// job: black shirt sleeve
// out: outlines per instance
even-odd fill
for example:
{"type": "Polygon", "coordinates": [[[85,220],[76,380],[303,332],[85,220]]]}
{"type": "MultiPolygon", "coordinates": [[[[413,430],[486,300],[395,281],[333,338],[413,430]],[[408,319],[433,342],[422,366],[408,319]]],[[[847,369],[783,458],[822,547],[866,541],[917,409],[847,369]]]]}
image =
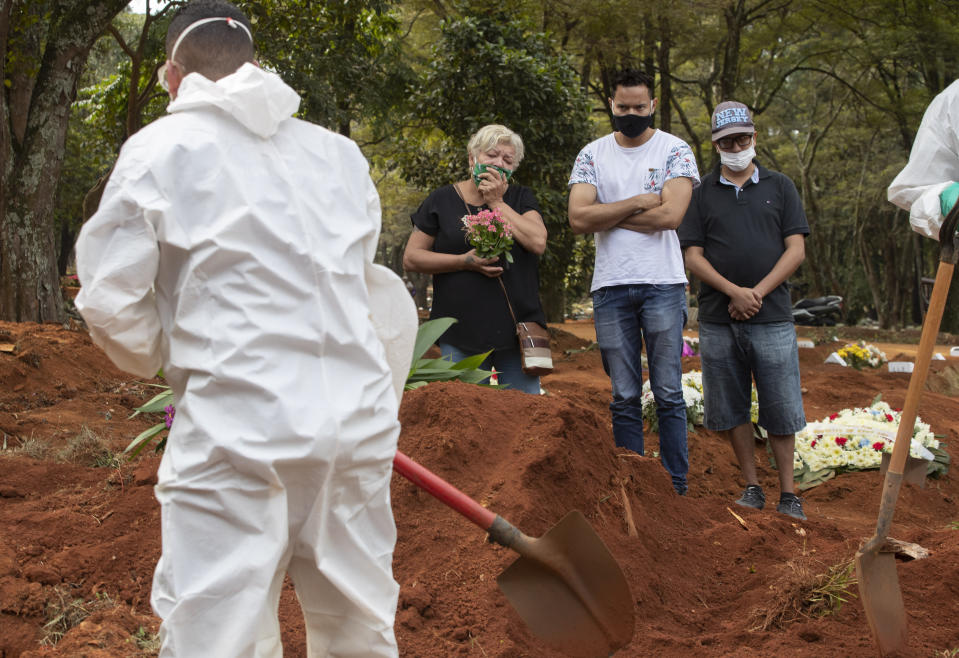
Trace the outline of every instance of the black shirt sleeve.
{"type": "Polygon", "coordinates": [[[701,246],[705,245],[705,239],[701,209],[702,197],[702,190],[709,182],[708,177],[704,177],[702,183],[693,190],[691,199],[681,224],[677,230],[677,235],[679,239],[681,248],[685,249],[690,246],[701,246]]]}
{"type": "Polygon", "coordinates": [[[800,196],[793,182],[788,176],[782,175],[782,180],[784,203],[782,219],[782,234],[784,238],[796,234],[810,235],[810,229],[800,196]]]}
{"type": "Polygon", "coordinates": [[[436,237],[440,227],[439,216],[437,205],[437,191],[434,191],[424,200],[416,211],[411,216],[411,220],[414,226],[425,233],[431,236],[436,237]]]}

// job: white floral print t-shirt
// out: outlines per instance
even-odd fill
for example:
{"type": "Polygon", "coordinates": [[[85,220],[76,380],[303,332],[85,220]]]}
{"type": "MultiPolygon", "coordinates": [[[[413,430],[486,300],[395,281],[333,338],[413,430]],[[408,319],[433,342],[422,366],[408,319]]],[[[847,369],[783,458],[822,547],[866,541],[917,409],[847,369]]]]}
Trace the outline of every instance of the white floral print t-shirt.
{"type": "MultiPolygon", "coordinates": [[[[699,175],[693,151],[682,139],[657,129],[652,138],[640,147],[628,148],[620,146],[612,133],[592,142],[582,149],[576,159],[568,184],[586,183],[597,188],[597,201],[603,203],[615,202],[641,193],[660,193],[666,181],[678,177],[689,177],[695,188],[699,183],[699,175]]],[[[596,259],[591,291],[611,285],[686,283],[682,255],[676,231],[668,230],[647,234],[618,228],[595,233],[596,259]]]]}

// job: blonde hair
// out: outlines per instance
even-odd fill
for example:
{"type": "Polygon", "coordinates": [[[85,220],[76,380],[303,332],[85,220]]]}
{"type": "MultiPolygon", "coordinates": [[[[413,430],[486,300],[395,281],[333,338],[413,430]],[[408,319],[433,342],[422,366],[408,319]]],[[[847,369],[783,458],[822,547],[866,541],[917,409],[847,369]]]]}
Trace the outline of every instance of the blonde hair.
{"type": "Polygon", "coordinates": [[[470,139],[468,145],[468,153],[475,158],[482,152],[490,150],[500,143],[509,143],[515,150],[515,166],[519,165],[524,156],[524,146],[521,137],[515,132],[500,124],[489,124],[479,129],[470,139]]]}

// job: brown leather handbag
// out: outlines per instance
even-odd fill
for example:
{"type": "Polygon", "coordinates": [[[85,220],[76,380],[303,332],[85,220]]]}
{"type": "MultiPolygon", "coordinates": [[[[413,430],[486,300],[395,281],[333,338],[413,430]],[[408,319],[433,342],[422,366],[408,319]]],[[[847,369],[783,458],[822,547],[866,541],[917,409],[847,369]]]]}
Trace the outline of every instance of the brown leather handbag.
{"type": "Polygon", "coordinates": [[[551,373],[553,369],[550,347],[550,341],[548,331],[535,322],[522,322],[517,324],[517,335],[519,340],[523,371],[527,374],[533,376],[543,376],[551,373]]]}
{"type": "Polygon", "coordinates": [[[499,277],[500,284],[506,298],[510,313],[516,323],[516,332],[518,338],[523,372],[531,376],[543,376],[551,373],[553,369],[550,346],[550,340],[548,330],[535,322],[517,322],[503,282],[499,277]]]}

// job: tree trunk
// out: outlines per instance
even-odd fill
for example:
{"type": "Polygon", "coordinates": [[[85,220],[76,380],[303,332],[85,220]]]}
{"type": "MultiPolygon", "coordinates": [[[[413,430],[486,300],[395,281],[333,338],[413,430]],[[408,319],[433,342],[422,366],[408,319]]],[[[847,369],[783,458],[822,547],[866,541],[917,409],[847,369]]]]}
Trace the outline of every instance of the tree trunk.
{"type": "Polygon", "coordinates": [[[54,204],[56,185],[60,175],[71,104],[75,98],[77,83],[92,44],[106,29],[110,22],[127,4],[127,0],[62,0],[56,3],[19,0],[0,0],[0,46],[3,50],[0,78],[12,81],[0,91],[0,215],[0,320],[48,322],[61,321],[65,318],[59,282],[54,224],[54,204]],[[4,70],[11,61],[18,63],[18,71],[4,70]],[[11,43],[11,34],[18,37],[11,43]]]}
{"type": "Polygon", "coordinates": [[[672,90],[672,74],[670,60],[672,45],[670,26],[668,15],[664,14],[659,18],[660,44],[657,50],[657,56],[660,75],[660,103],[658,112],[660,125],[660,129],[668,133],[672,133],[671,122],[672,90]]]}
{"type": "Polygon", "coordinates": [[[747,9],[744,0],[739,0],[726,6],[723,12],[727,29],[727,34],[722,57],[722,69],[720,74],[718,94],[721,102],[734,99],[739,81],[739,67],[742,30],[749,22],[747,9]]]}

